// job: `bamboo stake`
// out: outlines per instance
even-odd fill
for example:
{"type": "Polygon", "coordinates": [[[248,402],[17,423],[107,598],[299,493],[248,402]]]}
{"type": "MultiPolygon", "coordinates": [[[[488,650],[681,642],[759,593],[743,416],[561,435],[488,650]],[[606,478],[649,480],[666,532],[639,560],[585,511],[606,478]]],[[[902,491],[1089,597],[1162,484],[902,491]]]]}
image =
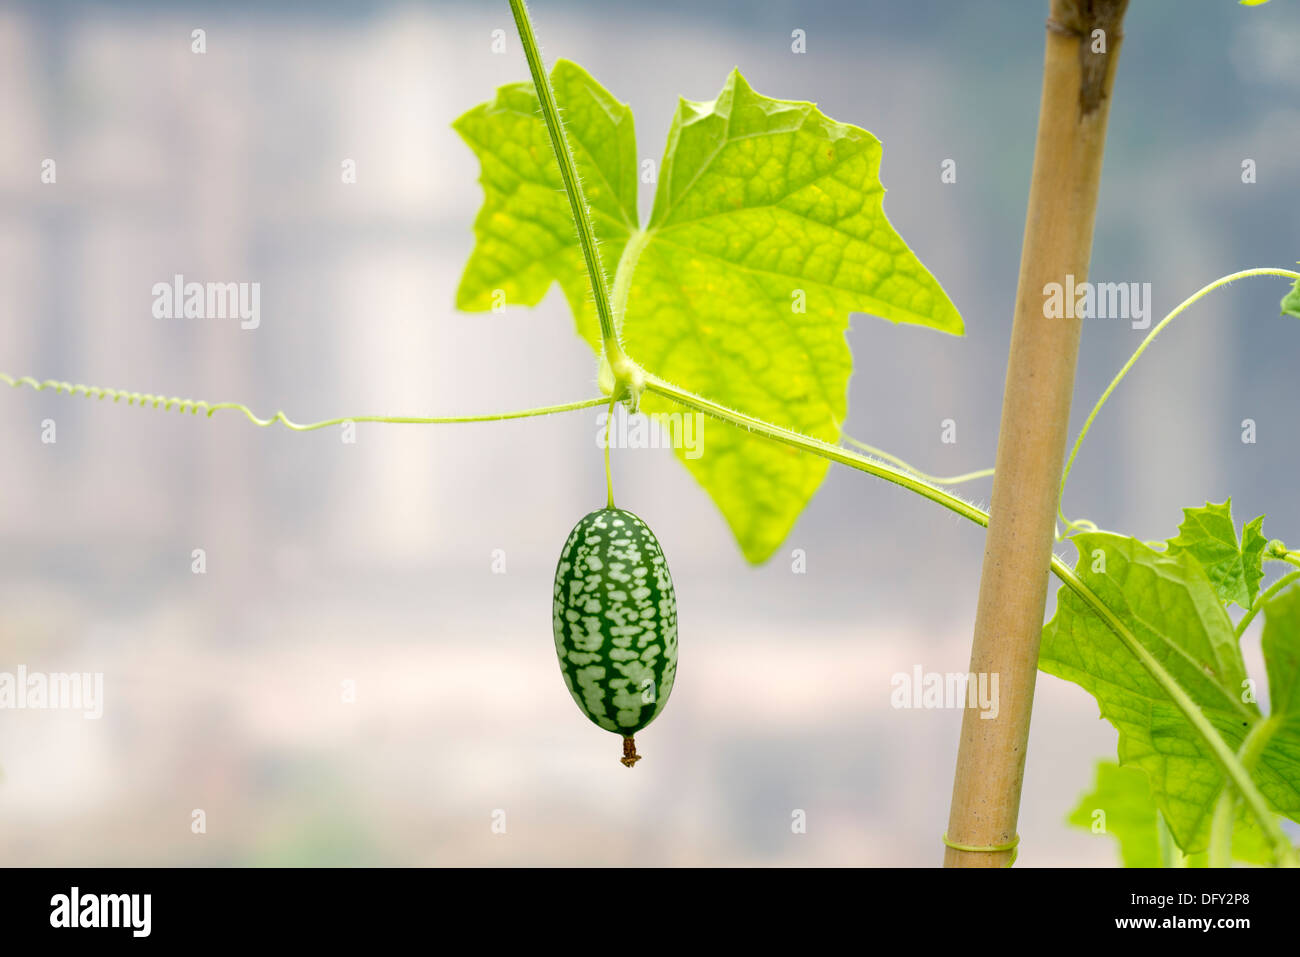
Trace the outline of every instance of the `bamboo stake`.
{"type": "Polygon", "coordinates": [[[1044,287],[1049,283],[1084,282],[1087,277],[1110,98],[1128,0],[1051,0],[1038,130],[1006,379],[988,529],[969,672],[998,676],[999,708],[996,718],[984,719],[976,708],[965,709],[948,828],[945,867],[999,867],[1012,861],[1053,542],[1058,491],[1064,456],[1081,326],[1079,318],[1046,318],[1044,287]],[[994,851],[953,848],[952,843],[968,848],[1008,848],[994,851]]]}

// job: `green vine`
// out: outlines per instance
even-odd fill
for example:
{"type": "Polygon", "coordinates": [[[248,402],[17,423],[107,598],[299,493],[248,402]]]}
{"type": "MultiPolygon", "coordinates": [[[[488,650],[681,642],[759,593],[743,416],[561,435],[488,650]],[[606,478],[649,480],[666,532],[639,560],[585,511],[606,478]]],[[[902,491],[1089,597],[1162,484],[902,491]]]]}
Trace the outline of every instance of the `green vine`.
{"type": "Polygon", "coordinates": [[[255,426],[266,427],[278,422],[295,431],[306,432],[350,422],[366,422],[426,425],[489,422],[548,415],[582,409],[605,404],[604,396],[555,405],[498,413],[440,417],[386,416],[363,415],[334,418],[305,424],[292,421],[281,410],[268,418],[259,418],[247,405],[231,402],[210,403],[203,400],[187,399],[51,380],[39,381],[29,376],[15,377],[0,371],[0,381],[16,388],[25,385],[38,392],[50,389],[59,394],[73,395],[80,394],[88,398],[110,399],[115,403],[124,400],[129,405],[196,414],[202,409],[208,418],[218,411],[229,410],[242,412],[255,426]]]}
{"type": "Polygon", "coordinates": [[[510,0],[510,4],[568,199],[591,286],[603,341],[604,357],[612,379],[609,390],[614,398],[626,398],[632,411],[637,408],[642,388],[641,370],[625,355],[620,341],[589,209],[554,94],[524,0],[510,0]]]}
{"type": "Polygon", "coordinates": [[[949,477],[937,477],[920,471],[900,458],[848,436],[842,434],[843,441],[875,457],[892,463],[934,485],[951,486],[993,476],[994,469],[988,468],[949,477]]]}
{"type": "Polygon", "coordinates": [[[1263,608],[1268,601],[1287,586],[1300,579],[1300,570],[1283,576],[1258,595],[1245,615],[1239,620],[1234,629],[1235,637],[1239,640],[1249,625],[1263,608]]]}
{"type": "MultiPolygon", "coordinates": [[[[1212,819],[1209,852],[1209,867],[1230,867],[1232,863],[1232,833],[1235,817],[1237,798],[1236,792],[1229,788],[1225,788],[1217,801],[1212,819]]],[[[1256,722],[1250,730],[1237,753],[1239,761],[1248,772],[1253,770],[1261,754],[1279,725],[1278,719],[1270,717],[1256,722]]]]}
{"type": "Polygon", "coordinates": [[[1097,525],[1085,519],[1071,521],[1065,515],[1063,509],[1064,492],[1073,464],[1081,446],[1098,414],[1119,384],[1162,330],[1187,309],[1210,293],[1239,279],[1262,276],[1279,277],[1300,281],[1300,273],[1286,269],[1263,267],[1244,270],[1222,277],[1205,286],[1186,299],[1154,326],[1103,392],[1090,412],[1067,458],[1061,480],[1058,501],[1058,515],[1066,527],[1065,537],[1076,531],[1097,531],[1097,525]]]}

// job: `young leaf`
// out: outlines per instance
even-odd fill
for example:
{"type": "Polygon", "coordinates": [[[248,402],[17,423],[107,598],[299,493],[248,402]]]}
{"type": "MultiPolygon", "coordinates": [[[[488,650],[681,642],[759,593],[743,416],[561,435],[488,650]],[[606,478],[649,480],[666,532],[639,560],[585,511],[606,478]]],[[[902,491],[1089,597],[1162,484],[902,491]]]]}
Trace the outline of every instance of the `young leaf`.
{"type": "MultiPolygon", "coordinates": [[[[941,287],[899,237],[883,214],[879,142],[867,131],[828,119],[813,104],[762,97],[734,70],[715,101],[680,103],[660,166],[653,214],[641,231],[625,184],[636,182],[635,150],[628,111],[575,65],[561,59],[554,68],[556,94],[566,119],[592,207],[598,208],[593,186],[609,203],[595,219],[606,267],[617,261],[612,300],[627,353],[649,372],[722,404],[830,442],[838,441],[853,361],[845,337],[849,313],[859,311],[960,335],[962,320],[941,287]],[[580,110],[569,101],[576,91],[590,106],[580,110]],[[618,149],[599,142],[617,129],[618,149]]],[[[564,197],[547,204],[542,193],[560,183],[553,161],[540,148],[546,136],[529,84],[515,84],[456,122],[484,163],[485,205],[476,224],[479,239],[458,300],[462,308],[487,309],[489,289],[506,289],[508,300],[534,304],[551,280],[559,281],[578,317],[578,330],[599,353],[601,343],[576,270],[581,264],[571,227],[566,234],[556,222],[564,197]],[[527,176],[511,174],[515,161],[521,161],[527,176]]],[[[710,421],[698,454],[677,453],[718,505],[749,561],[762,562],[779,546],[826,473],[828,462],[759,440],[727,424],[710,421]]],[[[681,411],[665,399],[647,394],[642,401],[645,412],[681,411]]]]}
{"type": "Polygon", "coordinates": [[[1300,318],[1300,280],[1296,280],[1294,286],[1284,298],[1281,303],[1281,314],[1288,315],[1300,318]]]}
{"type": "MultiPolygon", "coordinates": [[[[1242,698],[1247,679],[1231,622],[1204,569],[1190,553],[1162,554],[1134,539],[1101,532],[1079,534],[1074,540],[1081,553],[1076,572],[1179,683],[1231,748],[1238,751],[1247,732],[1261,719],[1257,704],[1242,698]]],[[[1040,668],[1079,685],[1097,698],[1102,715],[1118,729],[1120,763],[1137,766],[1148,774],[1156,802],[1182,850],[1188,854],[1205,849],[1214,805],[1223,784],[1223,773],[1206,745],[1166,693],[1095,613],[1067,588],[1059,590],[1056,616],[1044,628],[1040,668]]],[[[1284,720],[1274,727],[1253,771],[1259,790],[1278,811],[1296,820],[1300,814],[1300,724],[1284,720]]]]}
{"type": "Polygon", "coordinates": [[[1221,600],[1231,602],[1248,609],[1255,599],[1263,573],[1263,555],[1268,542],[1261,530],[1264,516],[1259,516],[1244,527],[1239,542],[1231,513],[1231,499],[1221,504],[1207,503],[1205,507],[1184,508],[1184,518],[1177,537],[1168,541],[1168,554],[1173,555],[1186,550],[1204,567],[1221,600]]]}

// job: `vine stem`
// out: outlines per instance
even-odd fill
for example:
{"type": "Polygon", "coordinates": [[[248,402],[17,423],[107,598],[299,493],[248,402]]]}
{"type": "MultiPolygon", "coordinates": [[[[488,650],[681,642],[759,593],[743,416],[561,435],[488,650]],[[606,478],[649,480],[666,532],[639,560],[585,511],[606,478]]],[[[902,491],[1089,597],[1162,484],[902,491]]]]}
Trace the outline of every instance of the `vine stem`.
{"type": "Polygon", "coordinates": [[[1279,268],[1262,267],[1242,270],[1220,278],[1205,286],[1187,298],[1151,329],[1129,359],[1121,368],[1103,392],[1093,407],[1072,447],[1065,464],[1060,482],[1057,513],[1066,528],[1066,532],[1082,530],[1095,531],[1096,527],[1093,523],[1082,520],[1072,521],[1065,516],[1063,509],[1064,491],[1073,465],[1081,446],[1098,414],[1116,388],[1163,329],[1190,307],[1212,292],[1240,279],[1265,276],[1300,280],[1300,272],[1279,268]]]}
{"type": "Polygon", "coordinates": [[[0,371],[0,381],[16,388],[25,385],[38,392],[50,389],[59,394],[78,395],[102,400],[109,397],[115,403],[125,399],[129,405],[196,414],[202,409],[209,418],[218,411],[229,410],[242,412],[251,423],[264,428],[279,422],[294,431],[307,432],[349,422],[364,422],[430,425],[492,422],[549,415],[588,408],[604,404],[609,400],[604,396],[554,405],[496,413],[438,417],[382,416],[365,415],[334,418],[310,423],[295,423],[280,410],[268,418],[259,418],[247,405],[230,402],[211,403],[201,400],[173,397],[79,384],[49,379],[41,381],[29,376],[15,377],[0,371]]]}
{"type": "Polygon", "coordinates": [[[510,5],[566,193],[589,278],[603,342],[604,354],[614,379],[612,394],[616,399],[627,393],[632,409],[636,408],[642,387],[639,368],[629,360],[622,348],[595,232],[580,178],[549,77],[546,70],[525,0],[510,0],[510,5]]]}
{"type": "MultiPolygon", "coordinates": [[[[1211,824],[1209,851],[1209,866],[1219,868],[1232,866],[1232,835],[1236,812],[1237,794],[1232,788],[1224,788],[1216,804],[1211,824]]],[[[1237,753],[1240,763],[1248,773],[1252,771],[1267,744],[1282,723],[1279,718],[1271,716],[1256,723],[1247,735],[1237,753]]]]}
{"type": "Polygon", "coordinates": [[[615,412],[616,401],[612,396],[608,404],[604,443],[604,466],[607,490],[607,507],[611,509],[615,508],[614,490],[610,458],[611,431],[615,412]]]}
{"type": "Polygon", "coordinates": [[[1225,788],[1216,802],[1212,818],[1208,852],[1208,866],[1212,868],[1224,868],[1232,866],[1232,835],[1236,809],[1236,793],[1230,788],[1225,788]]]}
{"type": "Polygon", "coordinates": [[[956,495],[940,488],[914,473],[870,458],[839,446],[767,422],[708,400],[650,373],[646,373],[645,384],[646,391],[660,395],[685,407],[701,412],[749,431],[870,474],[931,500],[982,526],[987,526],[988,517],[986,512],[956,495]]]}
{"type": "Polygon", "coordinates": [[[853,446],[878,458],[892,463],[932,484],[950,486],[992,476],[995,469],[988,468],[949,477],[937,477],[921,471],[898,457],[842,433],[842,440],[853,446]]]}
{"type": "Polygon", "coordinates": [[[1257,597],[1250,608],[1234,628],[1235,636],[1239,641],[1249,625],[1262,609],[1266,602],[1288,585],[1300,578],[1300,571],[1295,571],[1282,576],[1257,597]]]}

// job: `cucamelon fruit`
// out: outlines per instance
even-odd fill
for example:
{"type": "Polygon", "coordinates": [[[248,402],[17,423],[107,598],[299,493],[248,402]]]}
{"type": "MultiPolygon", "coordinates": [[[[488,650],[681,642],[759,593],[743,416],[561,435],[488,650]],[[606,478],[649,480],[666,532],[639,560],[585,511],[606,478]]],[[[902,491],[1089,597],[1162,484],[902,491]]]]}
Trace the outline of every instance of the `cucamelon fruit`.
{"type": "Polygon", "coordinates": [[[607,507],[589,513],[578,522],[566,540],[557,567],[554,586],[553,625],[556,650],[564,680],[576,704],[594,724],[624,737],[623,764],[631,768],[638,759],[633,736],[660,714],[673,687],[677,662],[677,617],[675,591],[661,547],[644,520],[625,510],[607,507]]]}

